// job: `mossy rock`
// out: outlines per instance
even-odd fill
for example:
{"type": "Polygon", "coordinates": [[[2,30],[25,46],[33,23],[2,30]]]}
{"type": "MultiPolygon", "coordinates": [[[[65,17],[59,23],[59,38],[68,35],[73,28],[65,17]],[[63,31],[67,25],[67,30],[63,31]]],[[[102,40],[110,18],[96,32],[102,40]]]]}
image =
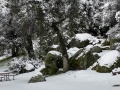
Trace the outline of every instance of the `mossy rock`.
{"type": "Polygon", "coordinates": [[[49,75],[53,75],[57,73],[58,72],[58,68],[54,67],[51,67],[47,70],[49,71],[49,75]]]}
{"type": "Polygon", "coordinates": [[[63,61],[61,56],[50,54],[52,53],[48,53],[44,61],[45,62],[45,66],[49,68],[53,66],[58,68],[62,68],[63,66],[63,61]]]}
{"type": "Polygon", "coordinates": [[[81,60],[76,60],[77,59],[73,60],[70,62],[70,69],[75,70],[83,70],[85,68],[81,66],[80,65],[80,61],[82,62],[82,58],[81,60]]]}
{"type": "Polygon", "coordinates": [[[83,49],[81,49],[75,53],[69,60],[71,61],[75,59],[77,57],[82,53],[83,53],[83,49]]]}
{"type": "Polygon", "coordinates": [[[70,59],[70,67],[72,70],[81,69],[83,68],[81,67],[80,66],[80,60],[75,59],[82,53],[83,53],[83,49],[81,49],[75,53],[70,59]]]}
{"type": "Polygon", "coordinates": [[[98,65],[96,66],[92,69],[98,71],[96,72],[104,73],[108,73],[112,71],[112,68],[110,68],[103,66],[98,65]]]}
{"type": "Polygon", "coordinates": [[[37,76],[31,78],[28,82],[29,83],[41,82],[46,81],[45,77],[41,75],[37,75],[37,76]]]}
{"type": "Polygon", "coordinates": [[[84,66],[86,70],[88,68],[95,63],[99,57],[96,53],[96,55],[92,55],[94,54],[90,51],[87,52],[87,53],[82,56],[84,61],[84,66]]]}
{"type": "Polygon", "coordinates": [[[89,46],[89,40],[82,41],[78,40],[77,41],[74,37],[69,44],[70,47],[74,47],[83,48],[87,46],[88,44],[89,46]]]}
{"type": "Polygon", "coordinates": [[[77,57],[71,60],[70,65],[71,69],[75,69],[73,70],[78,69],[84,70],[88,68],[96,62],[99,57],[96,53],[96,55],[93,55],[91,51],[86,52],[88,53],[83,52],[85,53],[81,52],[84,54],[82,55],[78,58],[77,57]]]}
{"type": "Polygon", "coordinates": [[[99,53],[102,52],[102,48],[98,46],[94,46],[94,47],[89,50],[93,53],[95,52],[99,53]]]}
{"type": "Polygon", "coordinates": [[[58,68],[56,67],[51,67],[49,68],[43,68],[40,72],[44,75],[53,75],[57,73],[58,72],[58,68]]]}
{"type": "Polygon", "coordinates": [[[93,66],[92,70],[96,70],[98,72],[103,73],[107,73],[112,72],[113,69],[116,68],[120,67],[120,57],[118,57],[118,60],[110,67],[109,68],[105,66],[100,66],[98,63],[94,68],[93,66]]]}
{"type": "Polygon", "coordinates": [[[48,68],[43,68],[40,72],[44,75],[49,75],[49,71],[48,68]]]}

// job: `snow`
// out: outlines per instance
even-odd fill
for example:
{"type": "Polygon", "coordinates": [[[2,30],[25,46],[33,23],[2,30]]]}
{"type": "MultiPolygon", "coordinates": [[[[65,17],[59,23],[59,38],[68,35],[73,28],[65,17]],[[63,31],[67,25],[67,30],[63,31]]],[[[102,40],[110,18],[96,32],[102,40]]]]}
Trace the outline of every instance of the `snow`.
{"type": "Polygon", "coordinates": [[[32,41],[33,43],[33,50],[38,50],[40,47],[39,43],[40,41],[38,37],[37,39],[32,41]]]}
{"type": "Polygon", "coordinates": [[[76,52],[80,50],[80,49],[76,47],[72,47],[74,48],[69,48],[71,49],[67,50],[68,56],[69,58],[73,56],[76,52]]]}
{"type": "Polygon", "coordinates": [[[36,0],[34,1],[39,1],[39,2],[43,0],[36,0]]]}
{"type": "Polygon", "coordinates": [[[120,23],[120,11],[119,11],[117,12],[116,13],[115,17],[118,23],[119,21],[120,23]]]}
{"type": "Polygon", "coordinates": [[[85,47],[85,50],[88,51],[92,48],[93,48],[93,45],[89,45],[85,47]]]}
{"type": "Polygon", "coordinates": [[[114,76],[113,77],[111,73],[102,74],[104,73],[98,73],[94,71],[89,70],[73,71],[69,71],[66,73],[54,76],[47,77],[45,82],[32,83],[28,83],[29,79],[39,71],[41,69],[38,69],[33,72],[23,74],[15,76],[15,80],[7,81],[0,82],[0,89],[3,90],[81,90],[79,89],[84,90],[119,90],[120,88],[120,87],[111,87],[115,84],[119,84],[120,83],[119,79],[120,81],[120,76],[118,75],[114,76]]]}
{"type": "Polygon", "coordinates": [[[120,54],[117,50],[114,50],[110,51],[106,53],[104,53],[98,61],[99,65],[102,66],[110,67],[111,66],[116,62],[118,56],[120,56],[120,54]]]}
{"type": "Polygon", "coordinates": [[[8,2],[4,0],[0,0],[0,14],[4,15],[8,13],[9,11],[9,10],[6,6],[8,2]]]}
{"type": "Polygon", "coordinates": [[[34,69],[34,66],[31,64],[26,64],[25,68],[26,70],[30,70],[34,69]]]}
{"type": "Polygon", "coordinates": [[[49,51],[48,53],[55,55],[61,56],[62,54],[60,52],[56,51],[52,50],[54,51],[49,51]]]}
{"type": "Polygon", "coordinates": [[[5,56],[0,56],[0,60],[4,60],[3,59],[8,57],[12,55],[3,55],[5,56]]]}
{"type": "Polygon", "coordinates": [[[116,68],[111,71],[113,72],[120,72],[120,67],[118,68],[116,68]]]}
{"type": "Polygon", "coordinates": [[[76,34],[75,38],[78,40],[82,41],[89,40],[93,39],[94,37],[87,33],[82,33],[80,34],[76,34]]]}
{"type": "Polygon", "coordinates": [[[55,48],[59,47],[59,45],[53,45],[50,47],[55,48]]]}

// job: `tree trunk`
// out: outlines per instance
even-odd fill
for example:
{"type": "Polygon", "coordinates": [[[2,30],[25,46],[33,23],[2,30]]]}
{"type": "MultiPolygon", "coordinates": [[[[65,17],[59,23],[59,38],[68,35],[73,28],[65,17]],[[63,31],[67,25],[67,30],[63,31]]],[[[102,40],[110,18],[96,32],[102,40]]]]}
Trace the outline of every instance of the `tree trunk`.
{"type": "Polygon", "coordinates": [[[65,43],[63,38],[57,26],[55,26],[57,25],[53,23],[51,27],[52,27],[57,34],[57,35],[59,39],[61,49],[62,53],[63,65],[63,72],[65,72],[69,70],[69,65],[68,56],[65,43]]]}
{"type": "Polygon", "coordinates": [[[19,55],[18,53],[19,51],[19,47],[14,44],[13,43],[12,50],[12,57],[15,57],[19,55]]]}
{"type": "Polygon", "coordinates": [[[12,49],[12,57],[16,57],[15,46],[13,44],[12,49]]]}
{"type": "Polygon", "coordinates": [[[27,42],[26,49],[28,53],[29,59],[35,59],[34,53],[32,40],[32,36],[30,35],[28,35],[27,38],[27,42]]]}

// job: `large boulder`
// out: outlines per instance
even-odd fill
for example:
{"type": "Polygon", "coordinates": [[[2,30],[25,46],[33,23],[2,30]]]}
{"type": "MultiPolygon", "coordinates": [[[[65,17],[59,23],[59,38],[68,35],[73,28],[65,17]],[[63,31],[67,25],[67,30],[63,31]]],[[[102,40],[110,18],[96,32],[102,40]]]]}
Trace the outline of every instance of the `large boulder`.
{"type": "Polygon", "coordinates": [[[69,46],[72,47],[84,48],[85,47],[91,43],[93,44],[94,42],[94,44],[99,42],[99,40],[95,39],[94,36],[89,35],[91,34],[85,33],[79,33],[77,34],[73,37],[71,41],[69,41],[69,46]]]}
{"type": "Polygon", "coordinates": [[[87,40],[81,41],[74,38],[70,41],[69,46],[71,47],[75,47],[82,48],[86,47],[89,43],[89,40],[87,40]]]}
{"type": "Polygon", "coordinates": [[[36,75],[38,76],[31,77],[31,79],[27,82],[30,83],[41,82],[46,81],[45,77],[41,75],[36,75]]]}
{"type": "Polygon", "coordinates": [[[96,62],[99,57],[96,53],[95,56],[91,51],[87,51],[87,52],[81,50],[77,52],[73,57],[72,59],[71,57],[70,65],[71,69],[79,69],[83,70],[88,68],[96,62]]]}
{"type": "Polygon", "coordinates": [[[102,52],[102,48],[98,46],[95,46],[89,50],[93,53],[95,52],[98,53],[102,52]]]}
{"type": "Polygon", "coordinates": [[[43,68],[40,72],[44,75],[53,75],[57,73],[60,67],[61,69],[63,66],[63,62],[61,53],[56,51],[52,51],[48,52],[48,53],[44,61],[45,63],[45,68],[43,68]]]}
{"type": "Polygon", "coordinates": [[[119,52],[115,50],[111,50],[113,51],[109,51],[105,53],[104,54],[104,55],[99,58],[101,59],[98,59],[98,60],[95,64],[92,69],[98,71],[96,72],[105,73],[111,72],[114,68],[116,68],[120,67],[120,63],[119,52]]]}
{"type": "Polygon", "coordinates": [[[49,68],[53,66],[58,68],[62,68],[63,67],[63,63],[61,54],[59,52],[55,51],[50,51],[47,55],[44,61],[45,62],[45,66],[48,68],[49,68]]]}
{"type": "Polygon", "coordinates": [[[96,70],[98,72],[103,73],[107,73],[112,72],[113,69],[116,68],[120,67],[120,57],[113,65],[109,67],[104,66],[100,66],[98,63],[94,68],[93,66],[92,70],[96,70]]]}

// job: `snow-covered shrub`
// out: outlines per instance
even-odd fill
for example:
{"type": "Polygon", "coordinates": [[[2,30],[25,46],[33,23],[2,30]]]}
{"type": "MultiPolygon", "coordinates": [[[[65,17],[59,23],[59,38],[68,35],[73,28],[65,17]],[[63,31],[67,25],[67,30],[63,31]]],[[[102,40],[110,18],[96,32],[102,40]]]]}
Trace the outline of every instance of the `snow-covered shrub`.
{"type": "Polygon", "coordinates": [[[9,66],[9,70],[13,72],[18,73],[18,74],[21,73],[29,72],[35,70],[35,68],[36,68],[40,67],[42,63],[41,60],[29,60],[23,57],[19,57],[21,58],[12,58],[14,59],[10,62],[9,66]]]}
{"type": "Polygon", "coordinates": [[[10,10],[6,7],[8,3],[6,0],[0,0],[0,15],[4,15],[8,13],[9,11],[10,10]]]}

